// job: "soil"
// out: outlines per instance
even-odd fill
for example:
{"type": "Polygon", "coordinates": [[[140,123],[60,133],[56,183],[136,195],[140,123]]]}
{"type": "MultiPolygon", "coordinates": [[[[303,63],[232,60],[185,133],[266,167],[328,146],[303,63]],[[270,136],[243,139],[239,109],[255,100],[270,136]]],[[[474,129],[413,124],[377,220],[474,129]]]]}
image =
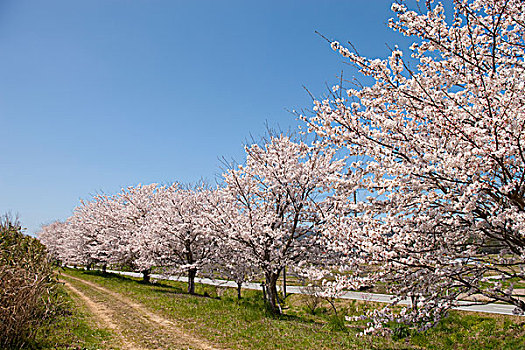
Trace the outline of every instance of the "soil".
{"type": "Polygon", "coordinates": [[[119,293],[110,290],[95,283],[71,276],[65,275],[71,282],[63,281],[72,293],[77,295],[85,304],[102,326],[111,330],[122,349],[134,350],[149,349],[197,349],[212,350],[217,349],[205,341],[197,338],[187,333],[175,322],[164,317],[148,309],[143,305],[131,300],[119,293]]]}

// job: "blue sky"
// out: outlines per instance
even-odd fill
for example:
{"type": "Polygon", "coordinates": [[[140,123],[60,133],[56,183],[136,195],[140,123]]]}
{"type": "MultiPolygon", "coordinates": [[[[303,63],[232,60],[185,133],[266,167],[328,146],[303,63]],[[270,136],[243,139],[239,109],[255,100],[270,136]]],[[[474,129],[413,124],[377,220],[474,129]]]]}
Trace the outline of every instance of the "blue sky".
{"type": "Polygon", "coordinates": [[[340,41],[350,40],[362,54],[372,57],[383,57],[388,54],[387,45],[403,42],[402,36],[389,30],[385,23],[391,17],[390,0],[350,1],[293,1],[61,0],[0,0],[0,212],[18,213],[28,233],[35,233],[41,224],[68,217],[80,200],[100,191],[112,193],[123,187],[140,183],[181,181],[190,182],[205,178],[213,181],[220,172],[220,157],[243,159],[243,143],[247,138],[264,134],[265,122],[283,129],[295,128],[298,123],[287,110],[311,108],[311,101],[302,84],[318,97],[325,93],[327,85],[337,83],[336,76],[343,69],[346,77],[358,76],[314,31],[340,41]]]}

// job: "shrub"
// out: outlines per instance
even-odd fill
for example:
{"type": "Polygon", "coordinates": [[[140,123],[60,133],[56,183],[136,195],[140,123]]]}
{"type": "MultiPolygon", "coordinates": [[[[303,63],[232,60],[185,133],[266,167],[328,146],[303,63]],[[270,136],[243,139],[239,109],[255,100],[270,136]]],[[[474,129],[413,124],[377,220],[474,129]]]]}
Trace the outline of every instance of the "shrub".
{"type": "Polygon", "coordinates": [[[322,290],[320,286],[313,284],[309,284],[300,288],[304,294],[304,300],[306,309],[310,314],[315,315],[316,311],[322,303],[323,299],[321,295],[322,290]]]}
{"type": "Polygon", "coordinates": [[[348,332],[348,329],[345,324],[345,317],[344,315],[340,315],[334,314],[335,315],[331,315],[328,319],[328,326],[330,330],[335,331],[348,332]]]}
{"type": "Polygon", "coordinates": [[[37,239],[24,235],[21,231],[21,227],[18,221],[10,219],[9,215],[4,215],[0,220],[0,348],[19,348],[30,342],[38,329],[44,322],[49,321],[56,312],[55,294],[57,282],[53,274],[52,265],[45,248],[37,239]]]}

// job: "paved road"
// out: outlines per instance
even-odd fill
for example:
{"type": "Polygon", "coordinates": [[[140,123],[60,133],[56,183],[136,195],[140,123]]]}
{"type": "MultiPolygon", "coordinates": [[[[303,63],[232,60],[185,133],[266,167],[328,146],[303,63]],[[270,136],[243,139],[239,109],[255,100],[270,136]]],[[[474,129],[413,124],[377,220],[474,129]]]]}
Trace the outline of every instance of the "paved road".
{"type": "MultiPolygon", "coordinates": [[[[459,301],[460,306],[453,308],[459,310],[509,315],[513,315],[514,306],[509,304],[482,304],[472,305],[472,302],[464,301],[459,301]]],[[[342,299],[347,299],[385,303],[392,303],[394,299],[392,295],[374,293],[358,292],[347,292],[338,297],[342,299]]],[[[232,281],[203,278],[195,278],[196,282],[204,284],[228,287],[237,287],[236,283],[232,281]]],[[[185,282],[188,278],[181,276],[175,276],[156,274],[152,274],[151,279],[180,281],[185,282]]],[[[287,293],[294,294],[309,294],[299,286],[286,286],[287,293]]],[[[109,272],[134,277],[142,277],[141,273],[117,271],[115,270],[106,270],[109,272]]],[[[244,283],[243,288],[255,290],[262,290],[261,284],[256,283],[244,283]]],[[[410,305],[410,299],[404,299],[398,303],[402,305],[410,305]]]]}

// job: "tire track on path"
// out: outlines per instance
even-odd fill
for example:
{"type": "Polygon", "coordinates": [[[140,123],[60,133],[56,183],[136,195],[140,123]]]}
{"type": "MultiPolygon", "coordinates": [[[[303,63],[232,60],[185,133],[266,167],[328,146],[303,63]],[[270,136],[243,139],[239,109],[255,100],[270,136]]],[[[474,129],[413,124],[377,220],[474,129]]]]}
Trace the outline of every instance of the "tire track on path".
{"type": "Polygon", "coordinates": [[[108,310],[103,304],[95,302],[81,291],[70,284],[69,282],[62,280],[61,282],[71,291],[75,294],[81,299],[92,314],[99,320],[103,327],[111,329],[118,338],[122,349],[131,350],[143,350],[143,349],[130,342],[123,336],[122,331],[113,321],[108,310]]]}
{"type": "MultiPolygon", "coordinates": [[[[138,318],[148,323],[156,328],[161,328],[163,334],[168,335],[177,340],[177,345],[181,349],[188,349],[217,350],[212,346],[204,341],[186,333],[173,321],[167,319],[149,310],[144,306],[118,293],[103,287],[95,283],[66,274],[64,276],[87,286],[114,299],[114,300],[126,305],[133,311],[138,314],[138,318]]],[[[85,295],[83,295],[93,303],[95,303],[85,295]]],[[[132,349],[141,349],[139,348],[129,348],[132,349]]]]}

